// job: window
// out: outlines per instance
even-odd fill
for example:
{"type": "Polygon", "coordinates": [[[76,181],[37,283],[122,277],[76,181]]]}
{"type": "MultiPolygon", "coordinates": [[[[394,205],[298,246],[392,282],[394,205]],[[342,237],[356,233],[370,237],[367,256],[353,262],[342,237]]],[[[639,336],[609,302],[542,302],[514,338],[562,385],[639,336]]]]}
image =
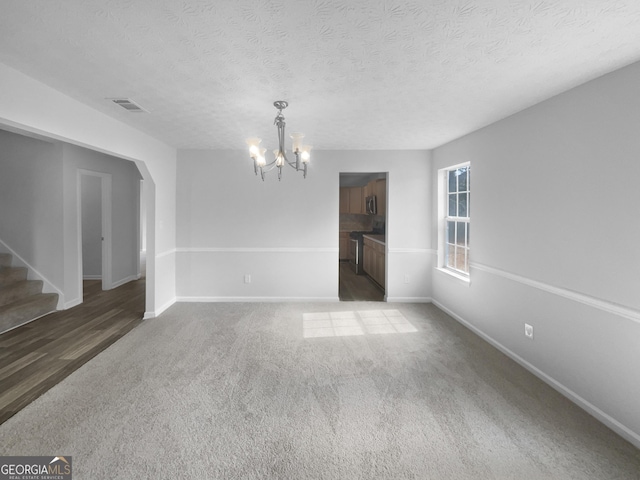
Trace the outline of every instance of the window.
{"type": "Polygon", "coordinates": [[[444,222],[444,238],[443,242],[444,252],[443,267],[464,275],[469,276],[469,238],[470,216],[470,165],[466,164],[445,171],[446,191],[446,198],[444,222]]]}

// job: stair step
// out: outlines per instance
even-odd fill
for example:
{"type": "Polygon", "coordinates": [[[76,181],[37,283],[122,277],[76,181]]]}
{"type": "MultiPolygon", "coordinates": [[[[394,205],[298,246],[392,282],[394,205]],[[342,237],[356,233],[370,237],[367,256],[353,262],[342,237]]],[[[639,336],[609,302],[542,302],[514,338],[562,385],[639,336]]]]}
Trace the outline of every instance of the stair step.
{"type": "Polygon", "coordinates": [[[20,267],[12,267],[2,266],[0,269],[0,287],[3,287],[19,281],[26,280],[27,278],[27,269],[20,267]]]}
{"type": "Polygon", "coordinates": [[[58,294],[52,293],[41,293],[33,295],[27,296],[5,305],[0,306],[0,333],[1,333],[30,321],[51,312],[55,311],[58,299],[58,294]]]}
{"type": "Polygon", "coordinates": [[[4,253],[0,253],[0,267],[10,267],[12,264],[12,255],[10,254],[4,253]]]}
{"type": "Polygon", "coordinates": [[[43,281],[37,280],[22,280],[0,288],[0,306],[2,306],[13,302],[21,298],[33,295],[42,292],[43,281]]]}

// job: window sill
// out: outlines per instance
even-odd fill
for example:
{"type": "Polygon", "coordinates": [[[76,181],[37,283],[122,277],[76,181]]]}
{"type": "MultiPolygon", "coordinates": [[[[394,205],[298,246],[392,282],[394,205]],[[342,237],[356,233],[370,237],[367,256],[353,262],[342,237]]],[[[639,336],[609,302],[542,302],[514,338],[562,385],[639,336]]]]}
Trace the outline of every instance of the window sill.
{"type": "Polygon", "coordinates": [[[450,269],[445,268],[441,267],[437,267],[436,270],[459,281],[461,283],[466,286],[470,286],[470,277],[465,275],[460,274],[450,269]]]}

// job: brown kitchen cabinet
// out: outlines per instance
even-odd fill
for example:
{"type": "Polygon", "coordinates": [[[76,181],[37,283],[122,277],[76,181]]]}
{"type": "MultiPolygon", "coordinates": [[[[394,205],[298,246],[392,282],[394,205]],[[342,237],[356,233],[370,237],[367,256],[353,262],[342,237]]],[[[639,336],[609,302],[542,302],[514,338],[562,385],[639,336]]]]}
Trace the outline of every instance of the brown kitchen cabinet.
{"type": "Polygon", "coordinates": [[[362,265],[364,272],[371,276],[373,272],[374,266],[373,258],[375,253],[375,251],[370,240],[364,238],[363,247],[363,265],[362,265]]]}
{"type": "Polygon", "coordinates": [[[340,187],[339,198],[339,214],[349,214],[349,187],[340,187]]]}
{"type": "Polygon", "coordinates": [[[340,192],[339,213],[350,214],[362,214],[366,213],[365,210],[363,194],[363,187],[340,187],[340,192]]]}
{"type": "Polygon", "coordinates": [[[379,179],[375,181],[374,190],[375,194],[377,198],[377,214],[382,216],[386,215],[386,205],[387,201],[386,184],[386,179],[379,179]]]}
{"type": "Polygon", "coordinates": [[[365,213],[364,206],[363,191],[363,187],[349,187],[349,213],[354,214],[361,214],[365,213]]]}
{"type": "Polygon", "coordinates": [[[365,272],[377,283],[385,289],[385,244],[379,242],[365,236],[363,239],[364,246],[363,255],[363,267],[365,272]]]}
{"type": "Polygon", "coordinates": [[[375,191],[373,190],[374,182],[372,181],[363,186],[363,196],[365,199],[371,195],[375,195],[375,191]]]}

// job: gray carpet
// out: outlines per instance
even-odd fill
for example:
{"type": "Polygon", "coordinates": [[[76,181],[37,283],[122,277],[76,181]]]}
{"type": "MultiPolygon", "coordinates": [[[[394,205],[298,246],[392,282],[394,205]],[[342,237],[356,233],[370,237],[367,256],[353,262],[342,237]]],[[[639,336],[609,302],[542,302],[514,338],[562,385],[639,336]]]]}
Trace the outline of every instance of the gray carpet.
{"type": "Polygon", "coordinates": [[[0,455],[72,455],[75,480],[148,478],[293,479],[639,479],[640,451],[431,305],[407,305],[353,302],[324,304],[176,304],[158,319],[148,320],[0,427],[0,455]]]}

